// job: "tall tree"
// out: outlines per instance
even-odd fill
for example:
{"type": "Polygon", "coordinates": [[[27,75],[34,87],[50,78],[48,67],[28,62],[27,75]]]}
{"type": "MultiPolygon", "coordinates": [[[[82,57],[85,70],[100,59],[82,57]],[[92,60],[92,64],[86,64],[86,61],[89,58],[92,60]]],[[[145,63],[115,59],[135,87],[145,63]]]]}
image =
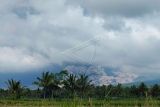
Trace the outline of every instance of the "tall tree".
{"type": "Polygon", "coordinates": [[[107,97],[111,97],[114,93],[113,94],[114,90],[114,86],[111,84],[110,83],[107,87],[107,92],[105,96],[107,97]]]}
{"type": "Polygon", "coordinates": [[[107,96],[108,92],[107,87],[106,85],[101,85],[103,86],[96,86],[95,89],[95,96],[99,98],[103,99],[107,96]]]}
{"type": "Polygon", "coordinates": [[[137,97],[138,93],[138,88],[134,85],[133,84],[130,88],[129,93],[130,91],[130,96],[137,97]]]}
{"type": "Polygon", "coordinates": [[[8,87],[9,92],[15,97],[13,98],[19,99],[21,97],[21,93],[23,89],[23,87],[20,81],[15,80],[11,79],[10,81],[9,79],[6,83],[8,87]]]}
{"type": "Polygon", "coordinates": [[[52,78],[52,81],[48,87],[48,92],[51,93],[51,98],[53,98],[53,97],[58,95],[57,90],[61,89],[60,88],[59,84],[60,86],[60,81],[57,76],[57,75],[53,73],[51,74],[52,78]]]}
{"type": "Polygon", "coordinates": [[[151,93],[152,97],[158,97],[160,93],[159,91],[160,91],[159,85],[157,84],[155,84],[151,89],[151,93]]]}
{"type": "Polygon", "coordinates": [[[91,79],[90,81],[88,76],[84,74],[80,74],[77,80],[77,89],[80,94],[81,97],[84,97],[87,93],[89,90],[91,86],[91,81],[92,83],[91,79]]]}
{"type": "Polygon", "coordinates": [[[77,76],[73,74],[70,74],[66,79],[64,82],[64,86],[67,91],[68,91],[71,96],[71,97],[75,97],[76,93],[77,85],[77,76]]]}
{"type": "Polygon", "coordinates": [[[47,92],[48,91],[50,86],[53,82],[53,78],[52,73],[47,72],[43,72],[41,76],[42,77],[37,77],[37,82],[36,80],[33,84],[37,85],[38,87],[42,88],[43,92],[43,97],[45,100],[47,92]]]}
{"type": "Polygon", "coordinates": [[[139,96],[143,97],[147,97],[148,95],[148,88],[145,83],[142,82],[139,86],[138,88],[139,94],[139,96]]]}
{"type": "Polygon", "coordinates": [[[116,94],[117,98],[118,97],[122,96],[123,89],[121,84],[119,82],[118,84],[115,88],[116,92],[115,90],[116,94]]]}
{"type": "Polygon", "coordinates": [[[61,81],[65,80],[66,78],[69,74],[67,70],[64,70],[60,71],[57,75],[58,79],[61,81]]]}

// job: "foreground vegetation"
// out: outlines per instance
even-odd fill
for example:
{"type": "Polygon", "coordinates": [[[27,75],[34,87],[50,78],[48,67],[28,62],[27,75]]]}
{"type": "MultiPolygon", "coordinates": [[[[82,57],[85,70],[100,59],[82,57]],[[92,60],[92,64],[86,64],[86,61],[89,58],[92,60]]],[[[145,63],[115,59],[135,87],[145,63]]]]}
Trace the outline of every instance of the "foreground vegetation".
{"type": "Polygon", "coordinates": [[[90,99],[86,100],[78,99],[71,99],[51,100],[44,100],[40,99],[38,100],[0,100],[0,106],[3,107],[159,107],[160,105],[160,101],[155,99],[130,99],[108,100],[100,100],[90,99]]]}
{"type": "Polygon", "coordinates": [[[68,71],[64,70],[59,73],[43,72],[41,76],[36,79],[33,83],[38,88],[36,89],[31,89],[25,86],[19,81],[12,79],[6,81],[7,88],[5,89],[0,89],[0,106],[7,107],[24,107],[22,106],[31,107],[85,107],[159,107],[160,105],[160,87],[158,84],[152,85],[154,86],[149,87],[144,83],[137,85],[128,86],[124,86],[120,84],[114,85],[111,84],[106,86],[106,85],[101,86],[93,84],[92,82],[87,75],[83,74],[76,75],[72,74],[69,74],[68,71]]]}
{"type": "Polygon", "coordinates": [[[72,99],[77,98],[86,99],[90,98],[99,99],[106,99],[110,98],[113,99],[132,98],[147,98],[145,97],[159,98],[160,96],[160,87],[158,84],[152,85],[154,86],[149,87],[144,83],[137,85],[128,86],[124,86],[120,84],[114,85],[111,84],[107,86],[105,85],[101,86],[93,84],[92,85],[92,80],[90,80],[88,75],[83,74],[76,75],[72,74],[69,74],[68,71],[64,70],[59,73],[43,72],[41,76],[36,78],[36,79],[33,83],[33,85],[37,86],[37,89],[31,89],[26,86],[22,86],[24,85],[19,81],[12,79],[6,81],[6,85],[7,85],[6,89],[0,89],[0,98],[4,98],[18,99],[22,98],[35,99],[72,99]]]}

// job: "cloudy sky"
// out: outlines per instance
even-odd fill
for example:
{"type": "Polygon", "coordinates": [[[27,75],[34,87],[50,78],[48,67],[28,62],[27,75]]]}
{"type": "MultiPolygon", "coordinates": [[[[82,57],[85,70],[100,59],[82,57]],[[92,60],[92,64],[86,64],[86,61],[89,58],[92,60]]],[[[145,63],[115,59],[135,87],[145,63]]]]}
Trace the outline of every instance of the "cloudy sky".
{"type": "Polygon", "coordinates": [[[100,65],[106,67],[118,68],[121,71],[129,73],[133,73],[138,76],[149,75],[157,76],[160,72],[160,0],[87,0],[12,0],[1,0],[0,7],[0,73],[28,72],[47,67],[56,64],[60,64],[66,61],[69,62],[76,62],[87,63],[95,65],[100,65]]]}

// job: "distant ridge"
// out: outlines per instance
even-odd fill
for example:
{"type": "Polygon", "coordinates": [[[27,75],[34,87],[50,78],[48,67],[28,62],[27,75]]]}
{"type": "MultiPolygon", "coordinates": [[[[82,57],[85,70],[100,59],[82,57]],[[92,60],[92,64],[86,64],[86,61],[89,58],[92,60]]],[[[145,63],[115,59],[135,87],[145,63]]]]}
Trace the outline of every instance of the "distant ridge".
{"type": "Polygon", "coordinates": [[[142,81],[138,81],[130,83],[127,83],[123,85],[126,86],[136,85],[136,86],[143,82],[144,83],[148,86],[154,86],[152,85],[156,84],[160,85],[160,79],[156,79],[154,80],[150,80],[142,81]]]}

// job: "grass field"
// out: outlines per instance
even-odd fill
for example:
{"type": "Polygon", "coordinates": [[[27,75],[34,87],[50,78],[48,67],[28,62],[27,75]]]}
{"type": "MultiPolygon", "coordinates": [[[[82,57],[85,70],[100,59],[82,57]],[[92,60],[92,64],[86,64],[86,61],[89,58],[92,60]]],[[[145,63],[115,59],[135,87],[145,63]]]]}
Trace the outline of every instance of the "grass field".
{"type": "Polygon", "coordinates": [[[147,99],[143,100],[137,99],[133,99],[117,100],[90,100],[92,99],[88,100],[84,100],[77,99],[73,100],[0,100],[0,107],[160,107],[160,100],[147,99]]]}

